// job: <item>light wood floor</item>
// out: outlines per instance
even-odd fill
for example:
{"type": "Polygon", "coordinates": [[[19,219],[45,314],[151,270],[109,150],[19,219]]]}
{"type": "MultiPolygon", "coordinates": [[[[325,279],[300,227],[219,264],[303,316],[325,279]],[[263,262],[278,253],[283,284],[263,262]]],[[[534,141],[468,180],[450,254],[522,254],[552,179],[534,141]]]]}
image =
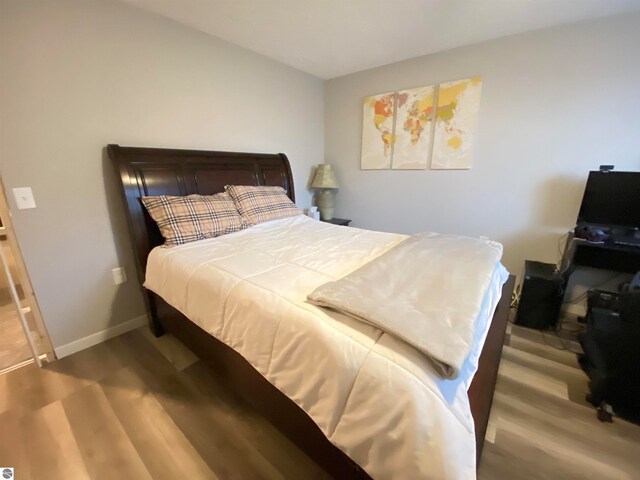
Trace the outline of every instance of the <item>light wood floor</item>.
{"type": "Polygon", "coordinates": [[[326,479],[325,473],[268,423],[237,398],[230,394],[191,353],[169,335],[155,340],[143,328],[60,360],[42,369],[32,365],[0,375],[0,466],[15,466],[17,479],[172,479],[326,479]]]}
{"type": "MultiPolygon", "coordinates": [[[[220,381],[171,335],[154,340],[143,328],[65,358],[40,370],[32,365],[0,376],[0,466],[15,466],[17,479],[209,479],[326,479],[324,472],[246,404],[228,392],[220,381]]],[[[479,479],[611,479],[640,478],[640,428],[617,419],[614,424],[601,424],[583,400],[587,382],[571,354],[545,345],[539,334],[513,327],[503,358],[488,437],[479,474],[479,479]]]]}
{"type": "Polygon", "coordinates": [[[0,371],[18,364],[32,358],[32,355],[26,337],[22,328],[15,305],[11,301],[7,294],[0,292],[0,371]]]}
{"type": "MultiPolygon", "coordinates": [[[[4,271],[0,271],[0,275],[2,287],[0,290],[0,371],[12,367],[33,358],[19,318],[17,309],[13,302],[8,287],[8,280],[5,275],[4,271]]],[[[0,246],[11,270],[15,281],[15,261],[7,240],[5,235],[0,235],[0,246]]],[[[20,299],[24,299],[24,294],[20,284],[16,284],[15,286],[20,299]]]]}
{"type": "Polygon", "coordinates": [[[544,333],[509,324],[509,332],[503,352],[489,426],[478,476],[480,480],[499,479],[595,479],[619,480],[640,478],[640,427],[616,418],[613,424],[598,422],[595,410],[585,399],[588,388],[587,377],[579,368],[576,355],[570,351],[553,348],[564,346],[579,351],[577,342],[561,341],[552,333],[544,333]]]}

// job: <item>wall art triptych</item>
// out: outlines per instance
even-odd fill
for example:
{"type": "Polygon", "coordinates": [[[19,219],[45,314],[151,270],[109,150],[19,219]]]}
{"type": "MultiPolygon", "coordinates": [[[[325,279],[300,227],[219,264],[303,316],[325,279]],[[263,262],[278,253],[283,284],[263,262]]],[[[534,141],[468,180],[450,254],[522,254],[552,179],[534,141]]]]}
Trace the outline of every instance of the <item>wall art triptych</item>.
{"type": "Polygon", "coordinates": [[[482,83],[481,76],[432,86],[428,86],[365,97],[363,101],[363,127],[361,169],[426,169],[429,164],[431,169],[471,169],[472,153],[480,102],[482,83]]]}

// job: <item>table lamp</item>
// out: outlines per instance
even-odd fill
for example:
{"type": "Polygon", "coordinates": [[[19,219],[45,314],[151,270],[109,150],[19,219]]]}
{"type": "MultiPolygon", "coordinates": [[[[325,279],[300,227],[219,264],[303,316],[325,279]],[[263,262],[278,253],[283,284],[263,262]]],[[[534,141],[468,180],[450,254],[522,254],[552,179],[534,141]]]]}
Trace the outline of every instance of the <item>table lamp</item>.
{"type": "Polygon", "coordinates": [[[316,172],[310,187],[318,190],[316,194],[316,201],[320,214],[322,220],[331,220],[333,217],[333,213],[335,205],[335,193],[339,186],[334,172],[329,164],[321,164],[317,166],[316,172]]]}

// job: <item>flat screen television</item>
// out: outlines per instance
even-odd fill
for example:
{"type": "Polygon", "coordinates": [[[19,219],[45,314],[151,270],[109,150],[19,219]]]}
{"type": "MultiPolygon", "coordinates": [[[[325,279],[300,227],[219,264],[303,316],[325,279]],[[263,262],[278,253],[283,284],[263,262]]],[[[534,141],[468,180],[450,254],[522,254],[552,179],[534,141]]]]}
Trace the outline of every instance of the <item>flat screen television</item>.
{"type": "Polygon", "coordinates": [[[587,181],[579,214],[577,221],[600,225],[640,228],[640,172],[611,172],[591,171],[587,181]]]}

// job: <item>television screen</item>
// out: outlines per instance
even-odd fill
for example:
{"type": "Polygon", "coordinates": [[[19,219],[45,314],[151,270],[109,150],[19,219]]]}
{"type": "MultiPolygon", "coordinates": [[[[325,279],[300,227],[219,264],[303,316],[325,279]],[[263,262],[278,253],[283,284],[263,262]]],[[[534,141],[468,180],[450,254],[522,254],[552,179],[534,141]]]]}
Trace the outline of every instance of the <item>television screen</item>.
{"type": "Polygon", "coordinates": [[[593,171],[589,174],[579,214],[578,221],[594,224],[605,225],[635,227],[640,227],[640,172],[607,172],[593,171]]]}

